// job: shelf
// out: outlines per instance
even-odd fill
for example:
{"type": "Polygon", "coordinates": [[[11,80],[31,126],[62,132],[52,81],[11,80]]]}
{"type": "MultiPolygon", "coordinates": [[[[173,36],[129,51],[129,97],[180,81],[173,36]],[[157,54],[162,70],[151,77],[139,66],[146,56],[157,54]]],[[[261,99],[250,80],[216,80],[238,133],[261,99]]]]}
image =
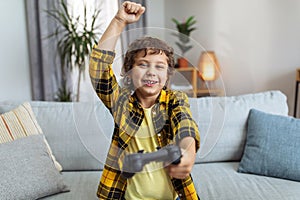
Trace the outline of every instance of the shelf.
{"type": "Polygon", "coordinates": [[[176,68],[176,71],[179,72],[191,72],[191,84],[193,89],[191,90],[185,90],[186,93],[192,94],[193,97],[197,97],[197,92],[198,88],[197,83],[197,74],[198,70],[194,67],[189,67],[187,68],[176,68]]]}
{"type": "Polygon", "coordinates": [[[196,93],[197,96],[194,95],[194,91],[192,90],[185,90],[183,91],[189,95],[189,96],[196,97],[200,97],[215,96],[221,96],[223,95],[223,91],[219,89],[198,89],[196,93]]]}
{"type": "MultiPolygon", "coordinates": [[[[190,82],[192,86],[192,89],[188,89],[186,90],[182,89],[181,91],[183,91],[189,95],[187,96],[195,97],[214,96],[219,96],[223,95],[223,91],[220,89],[214,89],[202,88],[198,88],[198,72],[197,68],[193,67],[189,67],[187,68],[176,68],[176,71],[182,73],[189,72],[191,73],[191,77],[190,82]]],[[[180,86],[178,86],[175,84],[177,89],[177,87],[180,88],[180,86]]]]}

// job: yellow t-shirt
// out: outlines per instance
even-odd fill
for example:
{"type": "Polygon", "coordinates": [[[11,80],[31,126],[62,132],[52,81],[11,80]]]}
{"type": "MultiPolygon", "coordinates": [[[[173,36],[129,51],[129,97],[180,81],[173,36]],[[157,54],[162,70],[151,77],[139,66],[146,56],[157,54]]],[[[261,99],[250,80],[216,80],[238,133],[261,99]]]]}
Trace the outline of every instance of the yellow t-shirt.
{"type": "MultiPolygon", "coordinates": [[[[127,188],[125,194],[125,199],[144,200],[169,200],[176,199],[177,195],[174,189],[169,176],[166,172],[163,167],[163,163],[159,162],[151,162],[145,165],[142,172],[137,173],[131,178],[127,180],[127,188]]],[[[144,108],[145,117],[139,129],[135,135],[129,143],[128,150],[129,153],[136,153],[141,150],[144,150],[144,154],[145,153],[156,151],[158,144],[152,120],[151,113],[151,108],[144,108]]]]}

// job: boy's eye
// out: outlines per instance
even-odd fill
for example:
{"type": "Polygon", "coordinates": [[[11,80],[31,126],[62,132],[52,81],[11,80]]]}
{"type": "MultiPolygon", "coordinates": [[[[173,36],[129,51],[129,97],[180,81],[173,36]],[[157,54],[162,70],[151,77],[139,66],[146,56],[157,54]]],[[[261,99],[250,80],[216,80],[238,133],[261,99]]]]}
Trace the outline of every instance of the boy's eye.
{"type": "Polygon", "coordinates": [[[139,63],[138,66],[142,67],[146,67],[149,66],[145,63],[139,63]]]}
{"type": "Polygon", "coordinates": [[[159,69],[165,69],[167,67],[164,65],[157,65],[156,67],[159,69]]]}

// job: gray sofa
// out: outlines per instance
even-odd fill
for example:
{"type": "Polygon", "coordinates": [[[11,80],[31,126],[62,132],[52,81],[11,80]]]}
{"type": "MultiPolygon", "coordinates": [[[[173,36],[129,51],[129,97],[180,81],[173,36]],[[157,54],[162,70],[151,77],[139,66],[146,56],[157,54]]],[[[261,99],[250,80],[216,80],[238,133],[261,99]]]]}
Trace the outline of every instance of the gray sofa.
{"type": "MultiPolygon", "coordinates": [[[[255,108],[266,112],[283,115],[287,115],[288,111],[285,95],[278,91],[268,91],[266,92],[229,97],[217,97],[191,98],[190,103],[193,116],[199,126],[201,137],[201,148],[197,155],[197,159],[192,172],[193,179],[201,200],[231,200],[239,199],[248,200],[252,199],[259,200],[279,199],[292,200],[300,199],[300,182],[237,172],[238,166],[243,154],[246,137],[247,120],[250,108],[255,108]]],[[[57,160],[63,167],[62,176],[70,192],[62,193],[43,198],[49,200],[59,199],[63,200],[72,199],[97,199],[96,192],[102,169],[108,149],[113,128],[113,120],[110,114],[100,101],[89,103],[72,103],[42,102],[32,101],[30,103],[38,121],[57,160]]],[[[0,113],[10,110],[17,106],[18,102],[0,102],[0,113]]]]}

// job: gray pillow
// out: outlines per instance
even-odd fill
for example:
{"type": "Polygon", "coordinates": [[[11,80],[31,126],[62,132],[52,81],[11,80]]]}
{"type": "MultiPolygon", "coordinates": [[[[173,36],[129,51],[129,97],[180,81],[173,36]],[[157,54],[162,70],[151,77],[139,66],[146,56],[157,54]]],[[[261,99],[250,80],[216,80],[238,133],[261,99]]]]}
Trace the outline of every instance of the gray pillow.
{"type": "Polygon", "coordinates": [[[249,173],[274,177],[293,180],[300,181],[300,120],[292,117],[269,114],[253,109],[249,113],[246,145],[242,159],[238,168],[238,172],[249,173]]]}
{"type": "Polygon", "coordinates": [[[65,191],[68,191],[67,187],[64,183],[61,175],[55,167],[53,162],[50,157],[43,139],[44,135],[34,135],[18,139],[11,142],[0,144],[0,188],[1,200],[8,200],[15,199],[22,200],[35,199],[65,191]]]}

